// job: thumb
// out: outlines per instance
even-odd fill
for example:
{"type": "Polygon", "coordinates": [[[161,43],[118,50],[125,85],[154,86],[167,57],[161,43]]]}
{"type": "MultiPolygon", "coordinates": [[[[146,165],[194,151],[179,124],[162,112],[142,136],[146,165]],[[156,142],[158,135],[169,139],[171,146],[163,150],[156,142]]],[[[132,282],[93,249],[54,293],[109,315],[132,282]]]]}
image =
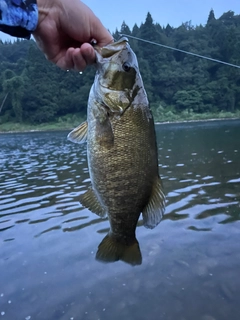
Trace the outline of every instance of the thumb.
{"type": "Polygon", "coordinates": [[[97,45],[101,47],[102,47],[114,41],[113,37],[110,32],[106,29],[98,18],[96,18],[92,24],[91,27],[91,35],[93,39],[97,41],[97,45]]]}

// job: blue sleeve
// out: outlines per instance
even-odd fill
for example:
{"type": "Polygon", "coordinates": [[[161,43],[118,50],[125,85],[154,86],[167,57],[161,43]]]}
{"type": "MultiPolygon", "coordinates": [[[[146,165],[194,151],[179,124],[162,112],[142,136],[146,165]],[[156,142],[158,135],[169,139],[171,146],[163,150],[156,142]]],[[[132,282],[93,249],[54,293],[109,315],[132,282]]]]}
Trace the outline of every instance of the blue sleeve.
{"type": "Polygon", "coordinates": [[[36,29],[38,21],[38,10],[36,0],[0,0],[0,31],[7,33],[12,36],[29,39],[32,32],[36,29]]]}

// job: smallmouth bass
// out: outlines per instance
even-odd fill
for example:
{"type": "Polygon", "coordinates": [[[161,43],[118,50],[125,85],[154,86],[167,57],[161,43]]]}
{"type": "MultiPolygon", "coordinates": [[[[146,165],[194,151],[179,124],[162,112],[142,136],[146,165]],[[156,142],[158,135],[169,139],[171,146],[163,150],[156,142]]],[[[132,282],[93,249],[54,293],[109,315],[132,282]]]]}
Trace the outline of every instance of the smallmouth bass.
{"type": "Polygon", "coordinates": [[[90,93],[88,103],[87,120],[68,134],[68,139],[77,143],[87,142],[87,151],[89,171],[92,187],[85,193],[80,196],[80,202],[87,208],[101,217],[108,216],[110,224],[110,231],[100,244],[95,259],[106,262],[121,260],[134,265],[141,264],[142,258],[138,242],[135,235],[135,231],[140,214],[142,213],[144,226],[148,228],[154,228],[162,219],[165,206],[165,198],[160,177],[158,171],[158,157],[154,124],[153,118],[138,66],[137,59],[128,42],[125,37],[102,48],[95,46],[97,71],[90,93]]]}

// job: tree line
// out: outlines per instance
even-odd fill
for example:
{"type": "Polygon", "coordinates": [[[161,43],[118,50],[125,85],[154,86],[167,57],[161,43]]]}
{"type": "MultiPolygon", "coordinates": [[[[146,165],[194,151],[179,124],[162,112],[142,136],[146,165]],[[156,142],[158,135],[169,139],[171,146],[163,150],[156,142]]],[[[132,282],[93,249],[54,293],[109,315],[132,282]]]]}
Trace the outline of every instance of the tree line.
{"type": "MultiPolygon", "coordinates": [[[[78,114],[85,118],[86,114],[89,91],[94,79],[95,70],[93,66],[89,67],[82,73],[71,71],[67,72],[61,70],[46,60],[33,40],[18,40],[12,43],[0,41],[0,123],[9,122],[24,122],[34,124],[54,121],[64,116],[78,114]]],[[[129,39],[130,44],[138,58],[140,69],[151,106],[156,119],[160,120],[174,114],[191,113],[200,114],[204,113],[235,112],[240,110],[240,70],[236,68],[188,55],[182,52],[174,51],[135,40],[129,39]]],[[[154,23],[151,14],[147,14],[145,22],[139,26],[135,24],[131,30],[124,21],[120,30],[116,30],[113,34],[115,39],[119,39],[121,33],[141,38],[186,51],[195,53],[234,64],[240,65],[240,15],[235,15],[233,11],[225,12],[218,20],[211,9],[206,25],[193,26],[190,21],[176,28],[169,25],[163,26],[159,23],[154,23]]]]}

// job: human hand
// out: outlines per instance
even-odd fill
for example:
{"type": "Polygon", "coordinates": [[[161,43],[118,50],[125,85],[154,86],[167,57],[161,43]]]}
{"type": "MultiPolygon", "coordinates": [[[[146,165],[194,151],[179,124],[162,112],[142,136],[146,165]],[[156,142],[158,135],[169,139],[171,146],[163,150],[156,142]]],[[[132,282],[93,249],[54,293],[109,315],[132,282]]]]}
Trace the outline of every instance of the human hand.
{"type": "Polygon", "coordinates": [[[51,61],[61,68],[64,69],[75,69],[81,71],[89,64],[95,63],[95,51],[90,43],[94,38],[99,46],[103,46],[113,41],[113,37],[111,35],[104,27],[100,21],[88,7],[84,3],[79,0],[37,0],[39,14],[38,25],[33,35],[39,47],[44,53],[47,59],[51,61]]]}

